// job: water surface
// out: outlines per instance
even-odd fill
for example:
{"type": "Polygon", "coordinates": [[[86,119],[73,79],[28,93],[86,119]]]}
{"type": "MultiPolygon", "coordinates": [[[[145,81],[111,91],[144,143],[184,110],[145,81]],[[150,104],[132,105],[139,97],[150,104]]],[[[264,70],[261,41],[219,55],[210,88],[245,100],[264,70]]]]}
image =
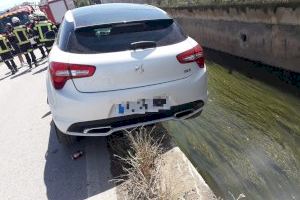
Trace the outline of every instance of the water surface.
{"type": "Polygon", "coordinates": [[[243,199],[266,200],[296,200],[300,199],[300,99],[289,93],[245,76],[235,71],[231,73],[226,69],[212,62],[208,62],[209,84],[209,101],[202,115],[194,120],[179,122],[168,122],[164,125],[174,137],[179,146],[188,156],[216,194],[225,199],[233,199],[232,194],[236,197],[242,193],[247,197],[243,199]]]}

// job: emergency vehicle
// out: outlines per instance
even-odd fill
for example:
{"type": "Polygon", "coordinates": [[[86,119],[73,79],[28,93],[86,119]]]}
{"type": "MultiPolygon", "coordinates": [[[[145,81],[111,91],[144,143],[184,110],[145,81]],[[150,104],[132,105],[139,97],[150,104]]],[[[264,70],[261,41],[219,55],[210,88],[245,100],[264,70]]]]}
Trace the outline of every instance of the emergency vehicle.
{"type": "Polygon", "coordinates": [[[67,10],[70,10],[75,8],[75,5],[73,0],[45,0],[41,2],[40,9],[42,11],[46,14],[48,19],[53,23],[56,25],[60,25],[67,10]]]}
{"type": "Polygon", "coordinates": [[[35,11],[33,7],[31,6],[18,6],[11,9],[6,12],[2,13],[0,16],[0,34],[5,32],[5,27],[7,23],[12,23],[11,19],[14,17],[18,17],[20,19],[20,23],[23,25],[27,23],[29,20],[29,15],[33,13],[35,11]]]}

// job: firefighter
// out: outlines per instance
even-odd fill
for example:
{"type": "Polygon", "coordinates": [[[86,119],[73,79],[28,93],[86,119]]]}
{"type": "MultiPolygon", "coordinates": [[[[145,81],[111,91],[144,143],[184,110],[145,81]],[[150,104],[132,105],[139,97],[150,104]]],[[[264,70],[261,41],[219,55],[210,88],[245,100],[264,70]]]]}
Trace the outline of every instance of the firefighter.
{"type": "MultiPolygon", "coordinates": [[[[53,45],[55,39],[47,39],[45,35],[47,32],[52,31],[57,32],[57,28],[56,27],[51,21],[47,20],[40,21],[38,20],[35,25],[34,30],[38,32],[39,36],[39,41],[44,44],[47,50],[47,53],[49,53],[53,45]]],[[[44,17],[45,19],[47,18],[45,17],[44,17]]]]}
{"type": "Polygon", "coordinates": [[[35,29],[36,21],[37,21],[35,17],[31,14],[29,17],[30,21],[26,24],[28,33],[29,33],[30,38],[33,48],[39,48],[40,51],[42,55],[42,59],[44,59],[46,56],[44,49],[44,45],[39,39],[39,34],[37,30],[35,29]]]}
{"type": "Polygon", "coordinates": [[[13,55],[17,55],[18,58],[21,64],[21,67],[25,66],[24,65],[24,61],[22,55],[22,53],[17,43],[17,39],[13,32],[13,28],[11,24],[12,23],[7,23],[6,26],[6,31],[5,33],[7,38],[13,49],[13,55]]]}
{"type": "Polygon", "coordinates": [[[32,68],[32,63],[34,63],[36,67],[37,65],[37,63],[35,55],[33,51],[32,45],[31,45],[27,31],[27,28],[23,25],[20,24],[20,19],[17,17],[13,17],[12,19],[12,23],[14,24],[13,34],[14,33],[17,39],[19,48],[20,48],[21,52],[23,52],[25,56],[30,69],[32,68]]]}
{"type": "Polygon", "coordinates": [[[12,74],[15,74],[18,70],[16,65],[13,59],[12,49],[10,44],[8,40],[4,35],[0,35],[0,56],[1,58],[5,63],[10,70],[11,70],[12,74]]]}

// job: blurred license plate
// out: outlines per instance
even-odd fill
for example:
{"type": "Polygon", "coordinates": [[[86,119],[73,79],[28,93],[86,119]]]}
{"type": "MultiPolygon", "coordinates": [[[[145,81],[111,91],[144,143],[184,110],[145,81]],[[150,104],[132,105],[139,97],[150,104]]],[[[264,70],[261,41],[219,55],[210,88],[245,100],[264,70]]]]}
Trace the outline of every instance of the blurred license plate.
{"type": "Polygon", "coordinates": [[[160,110],[166,110],[170,109],[170,105],[169,101],[167,97],[163,97],[165,98],[144,99],[139,100],[135,102],[130,102],[132,101],[126,102],[124,102],[116,106],[116,110],[119,115],[138,114],[143,114],[147,112],[157,112],[160,110]]]}

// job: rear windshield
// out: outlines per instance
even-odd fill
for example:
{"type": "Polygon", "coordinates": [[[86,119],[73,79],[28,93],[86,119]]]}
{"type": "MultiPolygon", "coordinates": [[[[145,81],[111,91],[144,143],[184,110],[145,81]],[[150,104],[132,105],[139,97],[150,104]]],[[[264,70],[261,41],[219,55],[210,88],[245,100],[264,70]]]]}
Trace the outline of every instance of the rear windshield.
{"type": "Polygon", "coordinates": [[[148,41],[155,42],[157,46],[164,46],[174,44],[182,41],[186,39],[186,37],[179,26],[171,19],[165,20],[159,20],[132,22],[89,27],[79,29],[72,33],[69,39],[68,46],[67,48],[69,52],[76,53],[86,54],[95,53],[102,53],[122,51],[129,50],[132,43],[143,41],[148,41]]]}

